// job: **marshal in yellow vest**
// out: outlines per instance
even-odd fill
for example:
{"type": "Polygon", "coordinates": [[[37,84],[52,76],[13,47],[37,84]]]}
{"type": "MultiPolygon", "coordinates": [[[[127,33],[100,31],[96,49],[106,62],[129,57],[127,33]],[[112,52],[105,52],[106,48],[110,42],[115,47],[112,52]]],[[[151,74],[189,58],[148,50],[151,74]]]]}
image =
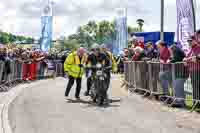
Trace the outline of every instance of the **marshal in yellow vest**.
{"type": "Polygon", "coordinates": [[[77,56],[77,52],[72,52],[74,53],[69,54],[65,61],[64,66],[64,71],[68,73],[68,75],[73,77],[74,78],[81,78],[83,76],[84,72],[84,68],[82,68],[78,65],[82,64],[83,66],[85,65],[87,60],[87,56],[85,55],[83,56],[81,62],[78,55],[77,56]]]}

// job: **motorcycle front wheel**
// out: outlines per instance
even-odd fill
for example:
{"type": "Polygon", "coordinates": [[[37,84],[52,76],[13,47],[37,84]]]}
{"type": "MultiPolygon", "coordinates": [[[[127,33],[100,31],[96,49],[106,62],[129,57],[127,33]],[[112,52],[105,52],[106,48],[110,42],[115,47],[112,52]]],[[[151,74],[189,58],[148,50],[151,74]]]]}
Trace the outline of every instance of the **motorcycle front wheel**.
{"type": "Polygon", "coordinates": [[[100,97],[98,97],[97,105],[100,106],[102,106],[104,103],[104,97],[102,96],[100,97]]]}

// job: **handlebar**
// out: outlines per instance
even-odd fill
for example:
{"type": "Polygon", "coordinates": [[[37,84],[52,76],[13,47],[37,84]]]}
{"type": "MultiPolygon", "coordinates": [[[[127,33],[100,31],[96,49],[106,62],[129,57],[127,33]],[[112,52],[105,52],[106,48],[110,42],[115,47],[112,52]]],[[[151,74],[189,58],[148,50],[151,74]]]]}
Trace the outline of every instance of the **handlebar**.
{"type": "MultiPolygon", "coordinates": [[[[88,66],[84,67],[84,68],[89,69],[100,69],[98,67],[94,66],[86,67],[88,66]]],[[[107,70],[108,69],[112,69],[112,66],[108,66],[106,67],[101,67],[102,69],[107,70]]]]}

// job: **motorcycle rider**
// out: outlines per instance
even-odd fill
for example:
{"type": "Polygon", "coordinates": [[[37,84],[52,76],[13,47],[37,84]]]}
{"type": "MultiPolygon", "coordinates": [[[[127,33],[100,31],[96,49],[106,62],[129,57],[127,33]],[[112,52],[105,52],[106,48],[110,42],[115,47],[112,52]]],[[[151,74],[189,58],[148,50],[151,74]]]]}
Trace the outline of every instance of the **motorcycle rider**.
{"type": "MultiPolygon", "coordinates": [[[[94,45],[93,44],[93,47],[89,53],[88,52],[88,56],[86,64],[88,67],[91,66],[96,65],[95,49],[94,45]]],[[[92,76],[94,73],[94,69],[91,74],[90,76],[90,73],[89,73],[91,69],[86,68],[86,72],[87,82],[87,90],[84,95],[87,96],[89,95],[90,87],[91,89],[92,76]]]]}
{"type": "MultiPolygon", "coordinates": [[[[114,60],[114,55],[107,49],[105,44],[102,44],[101,46],[101,50],[109,59],[110,65],[112,66],[112,70],[113,72],[117,72],[117,63],[115,59],[114,60]]],[[[111,72],[110,71],[106,74],[108,74],[108,89],[109,87],[111,75],[111,72]]]]}
{"type": "MultiPolygon", "coordinates": [[[[97,66],[95,65],[99,63],[101,64],[105,67],[107,67],[111,66],[110,61],[110,60],[107,55],[103,52],[102,52],[100,47],[98,46],[94,48],[93,48],[92,52],[93,51],[88,57],[87,64],[87,66],[97,66]]],[[[92,77],[95,73],[95,69],[91,69],[92,73],[90,77],[88,77],[87,84],[87,91],[85,92],[85,96],[88,96],[89,94],[89,92],[91,88],[92,81],[92,77]]],[[[108,85],[107,89],[108,89],[110,80],[110,70],[106,70],[105,72],[109,78],[107,78],[107,87],[108,85]]]]}

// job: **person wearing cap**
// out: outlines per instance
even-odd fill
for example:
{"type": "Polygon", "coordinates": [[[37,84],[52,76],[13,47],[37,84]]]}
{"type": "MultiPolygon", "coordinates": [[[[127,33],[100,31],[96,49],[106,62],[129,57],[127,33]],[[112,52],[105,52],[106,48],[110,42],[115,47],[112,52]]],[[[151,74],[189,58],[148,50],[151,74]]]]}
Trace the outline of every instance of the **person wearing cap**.
{"type": "Polygon", "coordinates": [[[80,99],[80,93],[81,89],[82,77],[84,73],[84,67],[86,63],[87,59],[86,50],[82,47],[80,47],[77,51],[73,52],[70,54],[69,55],[66,59],[65,63],[64,64],[64,70],[69,79],[67,87],[65,92],[65,96],[68,97],[71,89],[74,83],[74,80],[76,80],[76,85],[77,83],[75,97],[77,100],[80,99]]]}
{"type": "Polygon", "coordinates": [[[148,42],[145,46],[145,56],[148,58],[152,59],[156,59],[158,57],[158,53],[154,46],[153,47],[153,43],[152,42],[148,42]]]}

